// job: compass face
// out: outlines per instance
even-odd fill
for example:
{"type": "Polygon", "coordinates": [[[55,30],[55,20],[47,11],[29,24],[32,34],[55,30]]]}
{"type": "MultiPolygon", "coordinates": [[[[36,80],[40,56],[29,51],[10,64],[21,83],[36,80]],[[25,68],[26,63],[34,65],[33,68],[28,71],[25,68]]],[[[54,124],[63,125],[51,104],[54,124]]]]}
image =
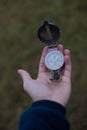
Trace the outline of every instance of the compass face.
{"type": "Polygon", "coordinates": [[[59,51],[57,50],[53,50],[55,51],[51,51],[46,55],[45,60],[45,64],[48,69],[53,70],[57,70],[61,68],[63,66],[64,62],[64,58],[63,54],[59,51]]]}

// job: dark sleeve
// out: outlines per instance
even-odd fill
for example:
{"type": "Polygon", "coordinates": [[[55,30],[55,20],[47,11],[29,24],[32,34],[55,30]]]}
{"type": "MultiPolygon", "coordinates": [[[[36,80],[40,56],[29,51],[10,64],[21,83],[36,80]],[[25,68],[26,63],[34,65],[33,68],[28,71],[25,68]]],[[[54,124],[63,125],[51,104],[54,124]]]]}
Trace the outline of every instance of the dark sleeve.
{"type": "Polygon", "coordinates": [[[31,107],[32,108],[30,108],[24,112],[21,116],[19,126],[19,130],[69,130],[70,128],[69,122],[67,120],[65,116],[66,112],[66,109],[61,105],[55,102],[46,100],[42,100],[40,101],[34,102],[31,107]]]}

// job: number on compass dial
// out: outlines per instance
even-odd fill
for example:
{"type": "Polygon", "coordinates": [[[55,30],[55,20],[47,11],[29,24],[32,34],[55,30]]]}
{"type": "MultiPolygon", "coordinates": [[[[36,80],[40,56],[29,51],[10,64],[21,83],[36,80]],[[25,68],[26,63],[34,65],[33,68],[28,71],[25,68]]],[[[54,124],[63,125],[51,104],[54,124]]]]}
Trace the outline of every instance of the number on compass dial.
{"type": "Polygon", "coordinates": [[[52,51],[51,51],[46,55],[45,60],[45,64],[48,69],[53,70],[57,70],[61,68],[63,66],[64,62],[64,58],[63,54],[59,51],[58,50],[54,50],[52,51]]]}

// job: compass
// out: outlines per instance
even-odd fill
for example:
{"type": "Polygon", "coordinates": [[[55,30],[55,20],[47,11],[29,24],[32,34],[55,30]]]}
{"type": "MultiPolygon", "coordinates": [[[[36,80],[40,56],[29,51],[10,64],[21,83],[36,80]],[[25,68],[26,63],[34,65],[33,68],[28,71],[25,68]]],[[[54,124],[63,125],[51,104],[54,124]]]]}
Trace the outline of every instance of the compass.
{"type": "Polygon", "coordinates": [[[44,62],[46,67],[50,70],[51,70],[53,78],[52,76],[52,80],[58,80],[60,77],[60,70],[64,63],[64,57],[62,53],[60,53],[62,52],[58,50],[56,41],[59,39],[60,35],[60,33],[59,28],[52,23],[50,23],[46,21],[40,26],[40,28],[38,30],[38,37],[40,40],[41,41],[46,43],[48,47],[48,52],[45,58],[44,62]]]}

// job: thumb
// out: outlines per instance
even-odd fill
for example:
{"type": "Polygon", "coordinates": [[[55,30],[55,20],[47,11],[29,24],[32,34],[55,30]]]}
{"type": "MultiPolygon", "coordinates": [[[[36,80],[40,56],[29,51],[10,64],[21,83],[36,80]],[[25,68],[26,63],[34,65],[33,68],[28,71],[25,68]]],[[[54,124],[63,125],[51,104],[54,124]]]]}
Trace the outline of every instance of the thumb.
{"type": "Polygon", "coordinates": [[[21,77],[23,81],[23,86],[26,90],[26,88],[29,84],[29,81],[32,80],[31,76],[30,75],[27,71],[20,69],[19,68],[18,73],[21,77]]]}

